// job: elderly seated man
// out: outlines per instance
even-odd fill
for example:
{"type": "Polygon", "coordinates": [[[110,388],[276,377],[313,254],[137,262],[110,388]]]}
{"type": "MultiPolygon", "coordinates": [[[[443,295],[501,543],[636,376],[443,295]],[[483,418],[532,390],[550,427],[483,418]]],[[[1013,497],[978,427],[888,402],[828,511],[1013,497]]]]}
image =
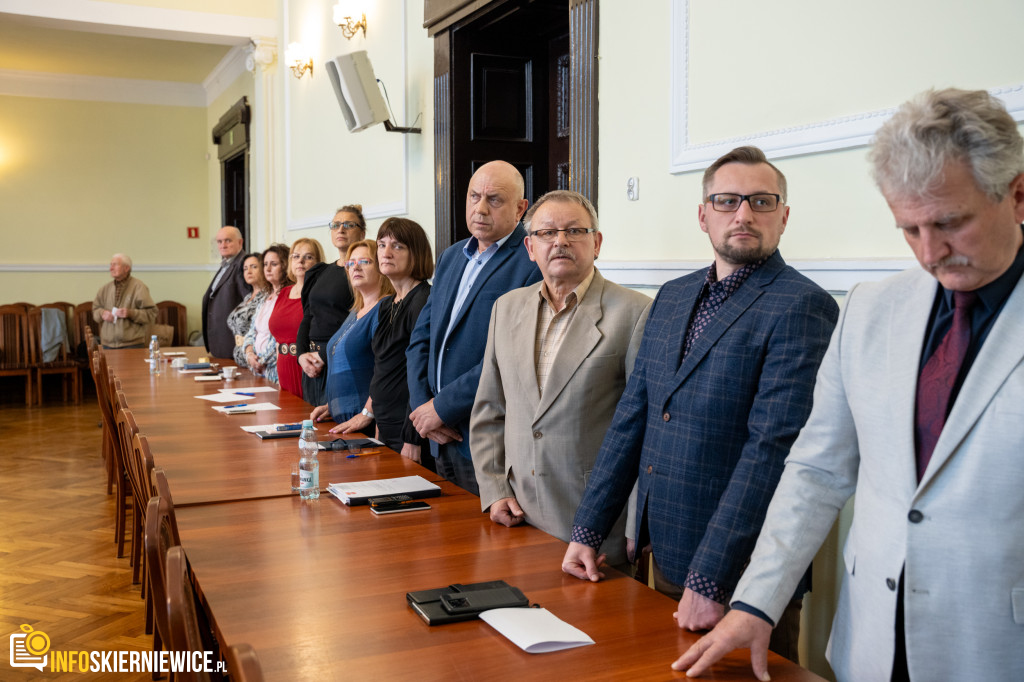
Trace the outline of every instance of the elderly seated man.
{"type": "Polygon", "coordinates": [[[133,348],[144,348],[147,342],[146,336],[147,328],[156,321],[157,309],[146,285],[131,275],[132,260],[123,254],[115,254],[111,259],[109,271],[113,280],[100,288],[93,302],[93,318],[100,326],[100,342],[105,349],[133,348]]]}

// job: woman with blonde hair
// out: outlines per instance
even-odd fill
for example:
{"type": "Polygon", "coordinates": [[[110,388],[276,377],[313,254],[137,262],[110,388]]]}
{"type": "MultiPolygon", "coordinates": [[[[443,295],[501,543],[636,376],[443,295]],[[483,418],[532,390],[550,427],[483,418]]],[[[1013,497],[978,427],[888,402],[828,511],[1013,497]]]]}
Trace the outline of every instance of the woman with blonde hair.
{"type": "Polygon", "coordinates": [[[303,317],[302,302],[301,298],[306,272],[315,265],[323,261],[323,249],[318,241],[308,238],[300,238],[295,241],[290,250],[288,260],[288,275],[296,284],[282,288],[269,321],[269,328],[278,345],[277,367],[279,386],[284,389],[302,398],[301,370],[297,358],[298,354],[297,341],[298,330],[303,317]]]}
{"type": "Polygon", "coordinates": [[[340,424],[359,414],[367,402],[374,365],[372,340],[379,323],[378,309],[381,298],[395,293],[390,281],[380,274],[377,264],[377,243],[371,239],[350,243],[346,255],[346,266],[355,301],[347,319],[326,345],[327,357],[325,404],[315,407],[310,418],[319,422],[329,417],[340,424]]]}

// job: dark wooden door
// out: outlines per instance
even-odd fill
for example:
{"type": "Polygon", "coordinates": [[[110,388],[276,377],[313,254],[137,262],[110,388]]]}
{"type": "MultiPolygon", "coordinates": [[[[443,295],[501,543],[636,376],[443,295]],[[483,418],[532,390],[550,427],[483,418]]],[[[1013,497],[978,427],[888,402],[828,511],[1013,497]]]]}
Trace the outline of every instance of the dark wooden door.
{"type": "Polygon", "coordinates": [[[524,176],[526,198],[532,202],[542,194],[557,187],[559,167],[567,170],[569,161],[568,132],[569,87],[558,88],[558,59],[564,55],[564,64],[568,65],[569,12],[565,0],[521,0],[501,4],[492,11],[457,28],[452,35],[452,214],[455,231],[453,242],[468,236],[462,210],[470,177],[485,162],[500,159],[515,165],[524,176]],[[558,127],[559,92],[564,92],[565,126],[558,127]]]}
{"type": "Polygon", "coordinates": [[[250,247],[248,219],[248,193],[247,152],[243,152],[223,162],[223,184],[222,188],[223,198],[223,224],[236,226],[242,233],[246,248],[250,247]]]}

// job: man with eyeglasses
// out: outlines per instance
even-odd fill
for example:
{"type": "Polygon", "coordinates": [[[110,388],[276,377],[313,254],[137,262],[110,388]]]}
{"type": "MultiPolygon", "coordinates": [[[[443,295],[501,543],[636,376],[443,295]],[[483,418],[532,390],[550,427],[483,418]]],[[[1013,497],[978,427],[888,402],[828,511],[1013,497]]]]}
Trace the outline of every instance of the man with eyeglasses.
{"type": "Polygon", "coordinates": [[[779,597],[795,583],[794,571],[813,557],[847,500],[855,494],[852,522],[843,552],[845,569],[828,648],[829,662],[838,681],[1024,680],[1024,428],[1024,229],[1024,138],[1005,104],[987,91],[929,90],[906,102],[876,131],[867,162],[899,230],[921,266],[880,281],[860,284],[848,291],[841,319],[820,370],[811,415],[793,447],[747,570],[736,590],[732,610],[713,631],[699,640],[671,666],[696,677],[732,648],[750,648],[753,672],[760,680],[769,680],[764,645],[780,608],[779,597]]]}
{"type": "MultiPolygon", "coordinates": [[[[582,194],[560,190],[543,195],[524,217],[526,249],[543,274],[542,282],[507,293],[496,301],[491,317],[481,377],[470,423],[470,448],[480,489],[481,507],[494,522],[510,527],[525,522],[568,542],[574,511],[582,498],[586,481],[638,351],[651,298],[606,280],[594,265],[602,244],[595,207],[582,194]]],[[[622,514],[602,547],[612,564],[626,564],[626,517],[622,514]]]]}
{"type": "Polygon", "coordinates": [[[217,232],[215,240],[221,259],[220,267],[202,299],[202,330],[205,347],[212,356],[218,358],[233,358],[235,343],[234,333],[227,325],[227,317],[252,289],[244,280],[243,266],[245,258],[242,248],[243,240],[241,232],[234,226],[224,226],[217,232]]]}
{"type": "MultiPolygon", "coordinates": [[[[605,438],[576,516],[562,570],[593,582],[602,578],[600,548],[637,479],[637,547],[651,546],[655,588],[680,601],[674,617],[678,627],[696,631],[712,627],[723,617],[728,600],[749,557],[789,449],[810,412],[815,375],[839,312],[833,297],[783,262],[777,247],[789,216],[784,175],[755,147],[739,147],[720,158],[703,174],[703,201],[698,210],[699,226],[709,237],[715,256],[711,266],[663,285],[652,306],[636,363],[605,438]]],[[[778,628],[772,649],[796,662],[801,590],[778,628]]]]}
{"type": "Polygon", "coordinates": [[[487,337],[486,330],[494,300],[509,291],[539,281],[540,273],[535,263],[531,262],[523,242],[526,231],[518,224],[528,205],[522,176],[515,167],[505,161],[492,161],[481,166],[471,178],[467,192],[466,213],[467,227],[472,236],[449,247],[439,256],[430,297],[418,317],[407,351],[411,422],[421,436],[429,440],[437,472],[453,483],[474,494],[478,492],[469,443],[469,421],[480,376],[487,337]]]}

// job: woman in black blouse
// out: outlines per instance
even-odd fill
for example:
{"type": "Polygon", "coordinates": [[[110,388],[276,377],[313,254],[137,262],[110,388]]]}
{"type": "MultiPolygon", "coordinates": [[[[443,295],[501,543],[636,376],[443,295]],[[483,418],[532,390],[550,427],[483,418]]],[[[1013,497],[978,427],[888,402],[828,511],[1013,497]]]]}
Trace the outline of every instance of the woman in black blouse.
{"type": "MultiPolygon", "coordinates": [[[[421,226],[412,220],[390,217],[379,228],[377,240],[378,269],[394,286],[396,294],[382,299],[378,310],[379,324],[372,342],[375,360],[374,372],[369,391],[369,399],[363,412],[342,425],[341,432],[360,431],[376,419],[378,436],[388,447],[417,462],[421,461],[421,447],[424,443],[408,418],[409,410],[405,351],[417,319],[429,296],[430,286],[427,280],[433,275],[434,263],[430,244],[421,226]]],[[[433,458],[425,457],[424,462],[431,462],[433,458]]]]}
{"type": "Polygon", "coordinates": [[[303,399],[313,405],[325,403],[326,367],[327,359],[326,344],[346,319],[354,300],[347,276],[345,263],[348,246],[365,238],[366,224],[359,204],[353,204],[338,209],[329,225],[332,242],[339,252],[337,261],[312,268],[306,273],[305,286],[302,293],[303,317],[297,336],[298,362],[303,372],[302,379],[303,399]]]}

